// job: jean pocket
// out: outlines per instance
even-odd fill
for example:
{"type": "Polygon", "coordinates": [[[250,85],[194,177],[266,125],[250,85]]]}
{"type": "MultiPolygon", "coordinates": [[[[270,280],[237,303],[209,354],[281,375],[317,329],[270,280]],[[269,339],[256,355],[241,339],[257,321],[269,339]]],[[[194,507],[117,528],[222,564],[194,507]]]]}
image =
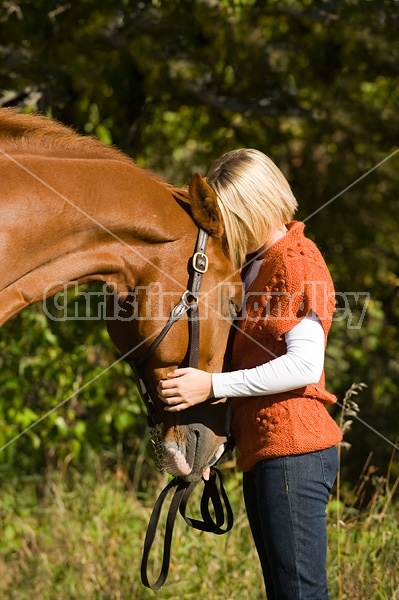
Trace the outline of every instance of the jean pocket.
{"type": "Polygon", "coordinates": [[[338,473],[339,469],[339,465],[338,450],[336,446],[320,451],[319,454],[320,455],[324,482],[329,491],[331,491],[334,485],[336,477],[338,473]]]}

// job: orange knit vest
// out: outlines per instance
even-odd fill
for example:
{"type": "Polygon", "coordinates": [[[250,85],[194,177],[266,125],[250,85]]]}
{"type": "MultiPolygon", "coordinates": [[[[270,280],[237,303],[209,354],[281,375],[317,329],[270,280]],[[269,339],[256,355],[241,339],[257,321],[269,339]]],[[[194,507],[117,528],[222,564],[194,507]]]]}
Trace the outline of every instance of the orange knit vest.
{"type": "MultiPolygon", "coordinates": [[[[251,368],[267,362],[286,353],[286,345],[283,336],[311,311],[317,314],[323,327],[326,342],[335,306],[335,294],[331,277],[321,254],[313,242],[304,236],[304,224],[295,221],[287,225],[288,233],[269,249],[258,273],[247,292],[244,312],[238,324],[232,351],[232,365],[234,370],[251,368]]],[[[341,430],[326,410],[326,406],[335,402],[336,398],[325,389],[324,371],[318,384],[278,394],[232,399],[232,432],[239,452],[238,467],[244,471],[250,470],[260,460],[315,451],[331,447],[342,440],[341,430]]]]}

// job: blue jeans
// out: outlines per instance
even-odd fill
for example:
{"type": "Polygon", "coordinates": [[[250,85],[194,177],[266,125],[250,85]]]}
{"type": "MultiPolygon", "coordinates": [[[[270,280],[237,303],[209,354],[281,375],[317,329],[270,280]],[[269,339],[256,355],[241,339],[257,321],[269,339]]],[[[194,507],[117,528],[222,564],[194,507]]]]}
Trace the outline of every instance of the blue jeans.
{"type": "Polygon", "coordinates": [[[339,468],[337,447],[324,450],[300,455],[289,456],[261,461],[251,471],[243,473],[243,487],[246,508],[251,529],[262,567],[268,600],[329,600],[325,567],[327,546],[326,523],[326,506],[339,468]]]}

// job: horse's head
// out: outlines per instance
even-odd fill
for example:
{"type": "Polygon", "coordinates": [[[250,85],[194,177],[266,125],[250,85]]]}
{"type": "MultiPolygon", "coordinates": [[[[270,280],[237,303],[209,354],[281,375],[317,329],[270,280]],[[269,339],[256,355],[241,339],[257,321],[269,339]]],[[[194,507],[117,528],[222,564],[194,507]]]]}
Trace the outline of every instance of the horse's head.
{"type": "MultiPolygon", "coordinates": [[[[110,337],[124,355],[133,348],[133,356],[138,359],[145,353],[167,322],[171,308],[177,305],[187,288],[193,265],[196,235],[199,226],[209,234],[207,247],[208,267],[202,278],[198,301],[199,333],[199,368],[211,372],[219,372],[222,368],[232,316],[241,303],[242,289],[240,276],[234,270],[226,253],[223,222],[214,192],[200,175],[195,175],[189,186],[189,196],[191,217],[187,218],[187,208],[178,207],[179,220],[183,220],[185,235],[165,244],[154,245],[148,261],[132,294],[121,303],[123,314],[131,316],[129,320],[107,320],[110,337]]],[[[156,442],[163,467],[173,475],[178,475],[188,480],[197,480],[206,468],[215,463],[222,453],[228,437],[228,411],[227,402],[211,400],[177,413],[164,411],[164,403],[157,397],[156,388],[158,381],[174,368],[187,365],[190,345],[188,319],[185,313],[182,318],[176,321],[156,348],[148,354],[140,368],[140,374],[156,410],[155,419],[159,424],[156,442]]]]}

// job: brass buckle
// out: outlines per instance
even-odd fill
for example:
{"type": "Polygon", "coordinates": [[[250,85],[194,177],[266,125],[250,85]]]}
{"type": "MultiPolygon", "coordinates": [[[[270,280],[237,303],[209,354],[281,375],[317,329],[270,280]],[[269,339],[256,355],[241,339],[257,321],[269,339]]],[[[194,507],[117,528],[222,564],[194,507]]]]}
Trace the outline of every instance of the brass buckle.
{"type": "Polygon", "coordinates": [[[193,256],[192,262],[193,264],[193,268],[199,273],[204,274],[208,269],[209,260],[206,254],[202,252],[196,252],[193,256]],[[204,261],[204,265],[202,265],[198,262],[202,260],[204,261]]]}

